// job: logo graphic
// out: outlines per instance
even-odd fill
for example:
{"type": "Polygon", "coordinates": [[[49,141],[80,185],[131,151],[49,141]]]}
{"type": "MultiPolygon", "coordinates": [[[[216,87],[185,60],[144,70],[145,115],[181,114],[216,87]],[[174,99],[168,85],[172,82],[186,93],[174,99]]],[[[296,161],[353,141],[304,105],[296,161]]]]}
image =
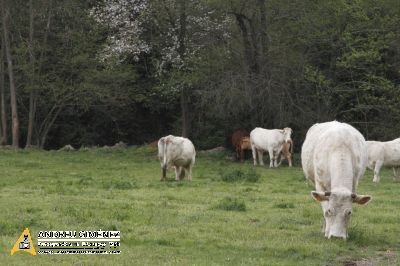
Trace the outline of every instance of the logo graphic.
{"type": "Polygon", "coordinates": [[[28,228],[26,228],[16,242],[11,250],[11,254],[12,256],[15,252],[22,251],[28,252],[30,254],[34,256],[36,255],[36,253],[31,236],[29,232],[28,228]]]}

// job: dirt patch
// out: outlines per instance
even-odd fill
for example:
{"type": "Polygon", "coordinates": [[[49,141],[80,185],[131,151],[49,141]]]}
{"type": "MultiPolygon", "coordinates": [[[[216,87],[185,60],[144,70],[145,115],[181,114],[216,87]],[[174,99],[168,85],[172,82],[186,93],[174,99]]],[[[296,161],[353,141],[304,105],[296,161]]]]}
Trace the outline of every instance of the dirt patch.
{"type": "Polygon", "coordinates": [[[59,151],[75,151],[75,148],[71,145],[67,144],[69,145],[66,145],[58,150],[59,151]]]}
{"type": "Polygon", "coordinates": [[[397,265],[397,253],[393,251],[389,250],[386,251],[381,253],[379,257],[371,258],[363,258],[359,260],[355,261],[347,260],[343,262],[343,266],[365,266],[386,265],[397,265]]]}
{"type": "Polygon", "coordinates": [[[343,265],[346,266],[371,266],[375,265],[381,261],[382,261],[381,258],[364,258],[358,261],[345,261],[343,265]]]}
{"type": "Polygon", "coordinates": [[[211,154],[214,153],[218,153],[226,151],[226,148],[221,146],[217,147],[207,150],[203,150],[199,152],[201,153],[211,154]]]}

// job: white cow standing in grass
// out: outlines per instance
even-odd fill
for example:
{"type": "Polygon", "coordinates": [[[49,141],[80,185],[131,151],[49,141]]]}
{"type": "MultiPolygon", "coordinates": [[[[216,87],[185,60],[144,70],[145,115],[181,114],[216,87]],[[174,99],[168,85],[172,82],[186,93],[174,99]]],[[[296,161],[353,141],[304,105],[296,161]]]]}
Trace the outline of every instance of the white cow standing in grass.
{"type": "Polygon", "coordinates": [[[382,166],[392,166],[393,168],[394,177],[398,177],[398,167],[400,167],[400,138],[390,141],[385,142],[373,141],[367,141],[368,157],[368,167],[374,171],[374,175],[373,182],[380,182],[380,170],[382,166]]]}
{"type": "Polygon", "coordinates": [[[191,182],[192,178],[192,168],[195,162],[195,158],[196,154],[194,145],[192,143],[189,139],[181,137],[177,137],[172,135],[167,136],[163,137],[158,141],[158,155],[160,162],[162,170],[162,176],[161,181],[164,181],[166,178],[166,172],[168,168],[173,167],[175,168],[175,172],[176,180],[178,181],[184,178],[185,174],[188,174],[188,178],[191,182]]]}
{"type": "Polygon", "coordinates": [[[365,204],[371,200],[371,196],[363,195],[357,195],[356,192],[359,178],[364,174],[367,164],[367,152],[366,141],[359,131],[347,124],[334,121],[314,125],[308,130],[301,152],[303,170],[306,177],[314,183],[316,190],[311,193],[314,199],[320,202],[323,210],[324,220],[323,232],[327,238],[335,237],[348,238],[347,229],[352,211],[352,203],[365,204]]]}
{"type": "Polygon", "coordinates": [[[250,136],[251,145],[252,149],[252,153],[254,161],[254,165],[257,165],[257,156],[260,165],[264,165],[263,158],[263,152],[268,151],[270,159],[270,167],[278,167],[278,158],[280,155],[282,149],[282,145],[290,140],[291,140],[292,128],[276,129],[271,130],[257,127],[251,131],[250,136]]]}

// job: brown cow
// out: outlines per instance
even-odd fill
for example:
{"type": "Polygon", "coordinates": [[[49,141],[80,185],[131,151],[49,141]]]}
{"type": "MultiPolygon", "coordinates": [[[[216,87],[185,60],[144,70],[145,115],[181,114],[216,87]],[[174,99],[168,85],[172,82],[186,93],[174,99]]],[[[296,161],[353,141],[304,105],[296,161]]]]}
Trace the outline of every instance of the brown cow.
{"type": "Polygon", "coordinates": [[[238,150],[238,148],[243,137],[245,137],[249,136],[249,134],[245,129],[241,128],[234,131],[231,137],[231,141],[232,147],[234,147],[236,151],[236,155],[238,160],[240,155],[240,150],[238,150]]]}
{"type": "Polygon", "coordinates": [[[250,137],[242,137],[242,138],[239,144],[236,148],[237,153],[240,153],[236,155],[239,156],[240,154],[240,159],[243,163],[244,157],[244,151],[247,150],[251,150],[251,144],[250,137]]]}
{"type": "Polygon", "coordinates": [[[287,159],[289,164],[289,167],[292,167],[292,163],[293,145],[293,141],[290,139],[289,141],[284,143],[282,146],[280,161],[278,164],[278,166],[281,164],[284,159],[287,159]]]}

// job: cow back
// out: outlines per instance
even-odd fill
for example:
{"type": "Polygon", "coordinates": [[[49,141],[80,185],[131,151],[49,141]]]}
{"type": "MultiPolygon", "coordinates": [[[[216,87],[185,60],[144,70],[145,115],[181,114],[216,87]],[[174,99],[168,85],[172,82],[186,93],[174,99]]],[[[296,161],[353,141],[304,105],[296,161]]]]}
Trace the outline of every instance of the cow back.
{"type": "Polygon", "coordinates": [[[315,182],[315,172],[318,168],[320,172],[325,172],[324,176],[331,176],[334,171],[331,171],[332,159],[333,154],[340,152],[347,158],[349,158],[352,169],[348,169],[356,180],[363,175],[367,164],[367,151],[365,139],[358,130],[345,123],[340,123],[335,121],[313,125],[307,133],[306,138],[303,144],[301,154],[302,165],[305,176],[312,181],[315,182]]]}
{"type": "Polygon", "coordinates": [[[279,150],[281,149],[284,142],[284,135],[282,130],[276,129],[269,129],[259,128],[260,127],[253,129],[250,134],[251,144],[260,150],[267,151],[270,149],[275,150],[279,150]]]}
{"type": "Polygon", "coordinates": [[[180,165],[185,166],[191,163],[194,163],[196,152],[195,154],[195,149],[193,144],[190,140],[186,138],[169,135],[160,139],[158,143],[159,151],[159,156],[161,164],[164,164],[169,166],[174,165],[180,165]]]}

